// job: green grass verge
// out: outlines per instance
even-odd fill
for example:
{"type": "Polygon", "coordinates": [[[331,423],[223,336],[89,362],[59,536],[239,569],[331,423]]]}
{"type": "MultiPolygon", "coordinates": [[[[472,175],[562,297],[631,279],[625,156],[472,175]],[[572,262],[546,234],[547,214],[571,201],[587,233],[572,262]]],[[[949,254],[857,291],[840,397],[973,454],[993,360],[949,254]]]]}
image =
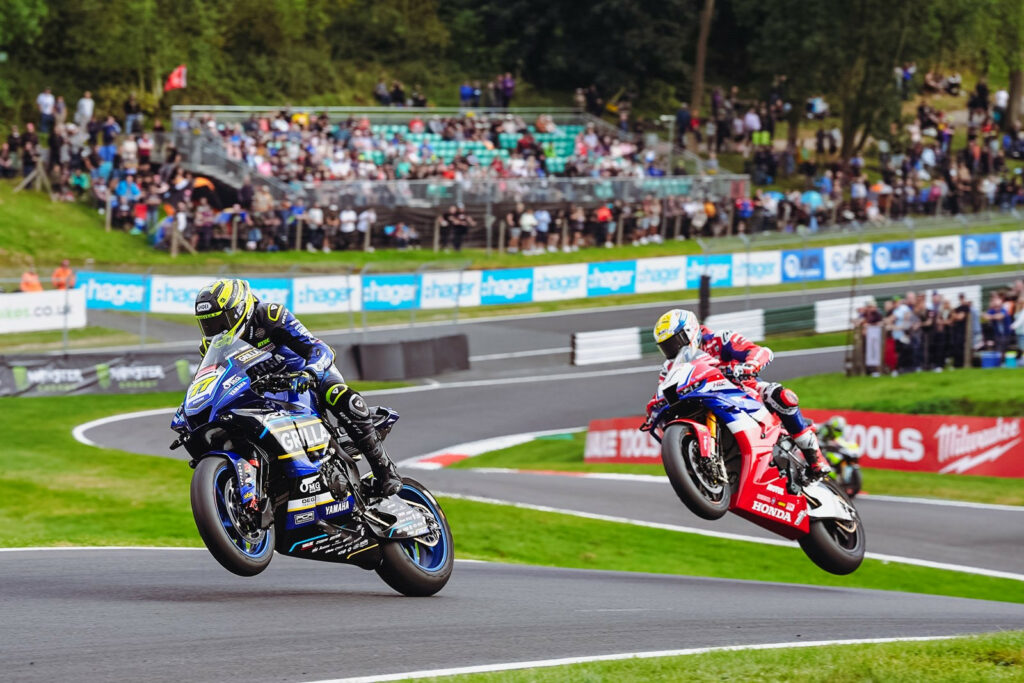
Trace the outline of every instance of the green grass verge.
{"type": "Polygon", "coordinates": [[[1011,369],[962,369],[939,373],[921,373],[907,374],[896,377],[846,377],[838,372],[788,380],[787,385],[800,395],[802,407],[824,409],[844,409],[894,413],[962,415],[998,417],[1024,414],[1024,393],[1021,389],[1024,372],[1011,369]]]}
{"type": "MultiPolygon", "coordinates": [[[[33,352],[58,350],[63,347],[62,337],[64,332],[58,330],[52,331],[0,334],[0,352],[33,352]]],[[[98,326],[87,326],[87,327],[68,330],[68,348],[80,348],[100,346],[128,345],[138,343],[140,336],[119,330],[98,326]]]]}
{"type": "MultiPolygon", "coordinates": [[[[894,471],[864,467],[864,489],[866,493],[955,500],[993,504],[1024,505],[1024,479],[894,471]]],[[[559,438],[547,437],[523,444],[483,454],[454,463],[450,467],[465,469],[485,467],[520,469],[665,475],[662,464],[588,463],[583,462],[585,434],[581,432],[559,438]]]]}
{"type": "Polygon", "coordinates": [[[816,683],[823,681],[854,683],[893,682],[962,683],[968,681],[1020,681],[1024,676],[1024,631],[1012,631],[947,640],[705,653],[685,656],[626,660],[430,679],[423,681],[464,681],[468,683],[536,683],[570,681],[614,681],[621,683],[656,681],[786,681],[794,683],[816,683]]]}
{"type": "Polygon", "coordinates": [[[804,333],[769,335],[759,342],[775,351],[785,351],[809,349],[817,349],[835,346],[846,346],[849,342],[848,331],[816,334],[812,332],[804,333]]]}

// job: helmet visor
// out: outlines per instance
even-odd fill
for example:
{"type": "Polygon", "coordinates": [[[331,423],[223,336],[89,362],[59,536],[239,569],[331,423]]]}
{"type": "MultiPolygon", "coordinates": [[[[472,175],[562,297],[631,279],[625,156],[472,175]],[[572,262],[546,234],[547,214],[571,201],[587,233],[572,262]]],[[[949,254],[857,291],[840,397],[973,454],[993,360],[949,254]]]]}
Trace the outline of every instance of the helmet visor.
{"type": "Polygon", "coordinates": [[[658,343],[660,349],[668,360],[674,359],[683,348],[689,345],[689,340],[684,331],[681,331],[663,341],[658,343]]]}
{"type": "Polygon", "coordinates": [[[210,312],[196,315],[197,321],[201,329],[203,336],[209,338],[228,330],[231,326],[229,323],[227,312],[223,311],[212,311],[210,312]]]}

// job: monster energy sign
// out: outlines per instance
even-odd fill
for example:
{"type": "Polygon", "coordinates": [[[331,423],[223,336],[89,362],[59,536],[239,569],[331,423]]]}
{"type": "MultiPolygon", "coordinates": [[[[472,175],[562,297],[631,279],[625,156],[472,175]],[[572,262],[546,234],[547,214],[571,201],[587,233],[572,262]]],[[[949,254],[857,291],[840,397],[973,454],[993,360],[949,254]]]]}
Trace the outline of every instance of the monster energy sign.
{"type": "Polygon", "coordinates": [[[198,356],[189,358],[179,353],[127,353],[116,356],[105,354],[92,354],[57,356],[30,355],[0,356],[0,396],[28,396],[99,393],[128,393],[162,391],[179,391],[188,386],[198,365],[198,356]]]}

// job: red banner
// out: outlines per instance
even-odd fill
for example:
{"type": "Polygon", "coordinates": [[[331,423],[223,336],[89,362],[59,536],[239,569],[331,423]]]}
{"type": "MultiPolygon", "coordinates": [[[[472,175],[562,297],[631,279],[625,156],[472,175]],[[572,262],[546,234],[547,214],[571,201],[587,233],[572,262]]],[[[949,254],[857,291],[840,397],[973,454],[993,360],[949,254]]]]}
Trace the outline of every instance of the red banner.
{"type": "Polygon", "coordinates": [[[604,462],[644,464],[657,464],[661,462],[660,444],[644,432],[640,432],[638,428],[643,422],[644,417],[630,417],[591,421],[587,434],[584,456],[585,462],[604,462]]]}
{"type": "Polygon", "coordinates": [[[897,470],[965,474],[1024,478],[1024,421],[1020,418],[988,418],[932,415],[913,415],[850,411],[805,410],[803,414],[817,421],[823,421],[834,415],[841,415],[849,421],[844,437],[861,445],[863,466],[897,470]]]}
{"type": "MultiPolygon", "coordinates": [[[[912,415],[849,411],[804,410],[804,414],[811,419],[822,422],[835,415],[842,415],[849,421],[845,437],[861,445],[862,466],[897,470],[1024,478],[1024,418],[986,418],[928,415],[912,415]]],[[[632,417],[591,421],[587,435],[584,456],[585,462],[604,462],[646,464],[660,463],[660,445],[648,435],[637,430],[644,418],[632,417]]]]}

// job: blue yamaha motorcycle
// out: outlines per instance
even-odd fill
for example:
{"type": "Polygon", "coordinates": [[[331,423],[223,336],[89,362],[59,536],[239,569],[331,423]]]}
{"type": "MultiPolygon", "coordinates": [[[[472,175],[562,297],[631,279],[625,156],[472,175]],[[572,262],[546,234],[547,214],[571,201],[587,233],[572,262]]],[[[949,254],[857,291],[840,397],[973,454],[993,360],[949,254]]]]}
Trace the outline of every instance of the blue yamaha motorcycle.
{"type": "MultiPolygon", "coordinates": [[[[273,355],[223,333],[213,338],[170,428],[180,434],[170,448],[185,447],[195,470],[191,484],[191,504],[198,531],[210,553],[228,570],[243,577],[259,574],[270,564],[274,551],[299,558],[351,564],[376,571],[388,585],[406,596],[428,596],[440,591],[450,578],[454,557],[451,531],[440,505],[426,487],[406,477],[398,494],[382,500],[371,493],[372,475],[360,476],[357,462],[362,456],[326,411],[321,411],[314,393],[289,391],[293,373],[261,374],[273,355]]],[[[374,413],[377,432],[383,440],[399,417],[393,410],[377,407],[374,413]]]]}

